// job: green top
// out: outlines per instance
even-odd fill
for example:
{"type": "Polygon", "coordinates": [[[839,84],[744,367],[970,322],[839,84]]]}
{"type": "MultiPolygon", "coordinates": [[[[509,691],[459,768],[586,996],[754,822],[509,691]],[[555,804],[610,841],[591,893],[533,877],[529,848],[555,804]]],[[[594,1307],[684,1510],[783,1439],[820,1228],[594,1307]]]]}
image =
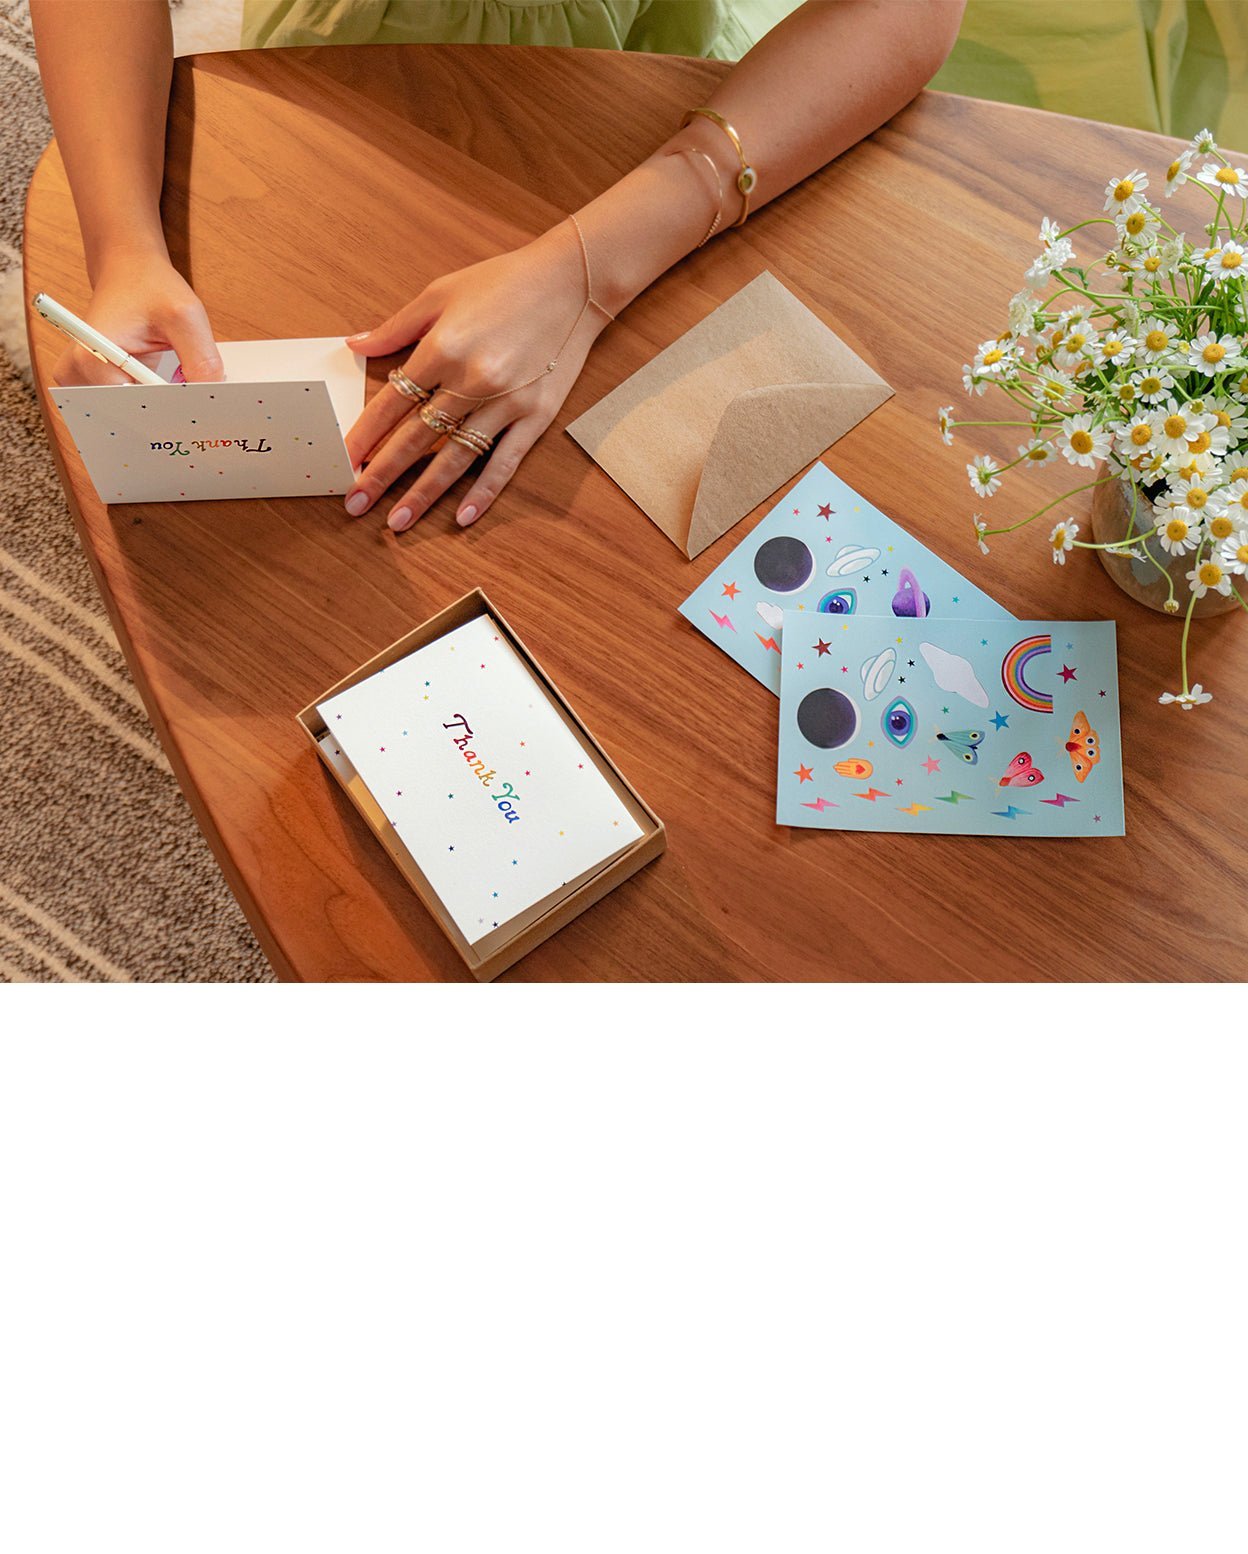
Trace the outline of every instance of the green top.
{"type": "Polygon", "coordinates": [[[475,43],[570,46],[617,50],[621,49],[736,60],[797,4],[798,0],[620,0],[557,0],[553,3],[529,4],[519,0],[244,0],[243,47],[291,46],[326,43],[475,43]]]}

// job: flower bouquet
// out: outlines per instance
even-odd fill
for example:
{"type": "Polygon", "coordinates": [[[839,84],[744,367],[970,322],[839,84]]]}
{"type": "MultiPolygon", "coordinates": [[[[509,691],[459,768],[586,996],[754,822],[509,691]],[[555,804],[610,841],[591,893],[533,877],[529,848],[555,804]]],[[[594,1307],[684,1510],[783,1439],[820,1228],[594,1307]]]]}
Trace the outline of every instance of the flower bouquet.
{"type": "Polygon", "coordinates": [[[980,549],[987,554],[989,537],[1022,528],[1081,492],[1121,481],[1128,511],[1123,536],[1105,543],[1080,538],[1080,524],[1066,515],[1047,536],[1054,562],[1063,565],[1073,548],[1127,556],[1166,583],[1165,611],[1185,615],[1180,652],[1182,690],[1159,697],[1186,710],[1213,698],[1198,684],[1188,685],[1188,641],[1194,606],[1212,592],[1248,605],[1241,591],[1248,561],[1248,173],[1230,162],[1203,130],[1165,171],[1165,197],[1187,183],[1209,198],[1214,208],[1202,242],[1190,243],[1147,198],[1148,176],[1139,170],[1106,184],[1104,213],[1063,229],[1046,217],[1039,232],[1042,250],[1025,274],[1026,287],[1010,301],[1007,330],[981,345],[962,373],[967,394],[981,396],[993,386],[1013,401],[1021,416],[999,421],[955,420],[950,405],[939,410],[940,435],[951,445],[955,426],[1026,427],[1026,439],[1008,464],[980,454],[966,468],[978,496],[993,498],[1008,470],[1063,460],[1094,475],[1027,517],[993,526],[977,513],[974,526],[980,549]],[[1114,229],[1114,246],[1085,265],[1077,262],[1073,234],[1100,225],[1114,229]]]}

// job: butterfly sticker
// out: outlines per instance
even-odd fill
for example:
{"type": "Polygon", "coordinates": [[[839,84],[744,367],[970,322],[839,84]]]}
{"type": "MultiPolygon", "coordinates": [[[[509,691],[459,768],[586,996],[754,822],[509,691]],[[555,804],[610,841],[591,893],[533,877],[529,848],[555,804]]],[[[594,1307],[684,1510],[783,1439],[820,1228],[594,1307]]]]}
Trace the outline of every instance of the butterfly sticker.
{"type": "Polygon", "coordinates": [[[1043,773],[1034,766],[1030,755],[1024,751],[1013,758],[1004,776],[999,781],[999,786],[1021,787],[1038,785],[1044,781],[1043,773]]]}
{"type": "Polygon", "coordinates": [[[1081,783],[1087,779],[1092,769],[1100,760],[1099,736],[1090,727],[1086,712],[1080,711],[1076,714],[1065,749],[1070,756],[1075,777],[1081,783]]]}
{"type": "Polygon", "coordinates": [[[983,731],[960,730],[949,733],[938,733],[936,738],[949,744],[967,764],[978,764],[978,748],[985,736],[983,731]]]}

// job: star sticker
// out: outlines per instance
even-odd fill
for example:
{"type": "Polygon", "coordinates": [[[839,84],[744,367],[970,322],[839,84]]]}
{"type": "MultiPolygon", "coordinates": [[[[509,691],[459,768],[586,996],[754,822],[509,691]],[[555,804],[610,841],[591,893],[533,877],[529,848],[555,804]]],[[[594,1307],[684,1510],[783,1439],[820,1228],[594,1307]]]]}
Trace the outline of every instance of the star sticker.
{"type": "Polygon", "coordinates": [[[948,714],[950,710],[948,706],[942,706],[942,713],[948,714]]]}
{"type": "Polygon", "coordinates": [[[1076,670],[1064,664],[1059,673],[1064,682],[1068,683],[1076,678],[1076,670]]]}
{"type": "Polygon", "coordinates": [[[826,656],[830,651],[831,644],[820,639],[814,646],[818,656],[826,656]]]}
{"type": "Polygon", "coordinates": [[[862,580],[864,584],[870,582],[870,576],[864,576],[862,580]]]}
{"type": "Polygon", "coordinates": [[[1073,649],[1073,645],[1071,642],[1067,642],[1065,645],[1065,649],[1069,651],[1073,649]]]}
{"type": "Polygon", "coordinates": [[[898,645],[902,644],[903,639],[900,635],[895,639],[898,645]]]}
{"type": "Polygon", "coordinates": [[[804,669],[804,664],[799,661],[796,665],[796,669],[800,670],[804,669]]]}
{"type": "Polygon", "coordinates": [[[881,573],[882,577],[888,577],[889,573],[887,568],[884,568],[881,573]]]}
{"type": "Polygon", "coordinates": [[[829,503],[818,507],[818,515],[826,519],[832,515],[832,510],[829,503]]]}
{"type": "Polygon", "coordinates": [[[848,666],[842,665],[841,671],[843,674],[848,673],[848,666]]]}
{"type": "Polygon", "coordinates": [[[1101,698],[1105,698],[1107,693],[1104,689],[1100,689],[1097,695],[1101,698]]]}
{"type": "Polygon", "coordinates": [[[956,596],[952,596],[952,604],[959,604],[959,596],[954,595],[956,596]]]}
{"type": "Polygon", "coordinates": [[[988,639],[981,639],[980,646],[988,646],[988,639]]]}
{"type": "Polygon", "coordinates": [[[1098,823],[1102,820],[1102,816],[1099,814],[1094,814],[1093,818],[1094,822],[1098,822],[1098,823]]]}
{"type": "Polygon", "coordinates": [[[799,777],[799,785],[804,782],[813,780],[813,769],[809,767],[799,764],[799,767],[794,774],[799,777]]]}
{"type": "Polygon", "coordinates": [[[800,509],[796,507],[793,510],[794,515],[799,515],[800,509]]]}
{"type": "Polygon", "coordinates": [[[905,684],[905,675],[899,677],[899,684],[905,684]]]}
{"type": "Polygon", "coordinates": [[[1008,727],[1009,717],[998,712],[993,715],[992,722],[998,731],[1008,727]]]}
{"type": "Polygon", "coordinates": [[[895,780],[895,785],[899,786],[904,785],[904,780],[900,777],[895,780]]]}
{"type": "Polygon", "coordinates": [[[740,591],[735,582],[724,585],[722,591],[723,596],[735,600],[740,591]]]}
{"type": "Polygon", "coordinates": [[[929,775],[934,774],[940,770],[940,760],[929,757],[922,763],[929,775]]]}
{"type": "Polygon", "coordinates": [[[912,668],[915,667],[915,660],[907,660],[907,666],[912,668]]]}

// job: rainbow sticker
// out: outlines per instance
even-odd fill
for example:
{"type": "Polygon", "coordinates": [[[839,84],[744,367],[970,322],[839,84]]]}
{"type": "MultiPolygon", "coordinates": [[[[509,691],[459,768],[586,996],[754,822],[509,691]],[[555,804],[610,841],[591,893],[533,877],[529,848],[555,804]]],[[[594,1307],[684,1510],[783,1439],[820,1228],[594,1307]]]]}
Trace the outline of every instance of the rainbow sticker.
{"type": "Polygon", "coordinates": [[[1024,639],[1015,644],[1003,658],[1001,673],[1003,686],[1013,700],[1028,711],[1051,714],[1054,710],[1052,693],[1034,690],[1026,681],[1027,670],[1033,659],[1052,652],[1051,635],[1043,634],[1024,639]]]}

